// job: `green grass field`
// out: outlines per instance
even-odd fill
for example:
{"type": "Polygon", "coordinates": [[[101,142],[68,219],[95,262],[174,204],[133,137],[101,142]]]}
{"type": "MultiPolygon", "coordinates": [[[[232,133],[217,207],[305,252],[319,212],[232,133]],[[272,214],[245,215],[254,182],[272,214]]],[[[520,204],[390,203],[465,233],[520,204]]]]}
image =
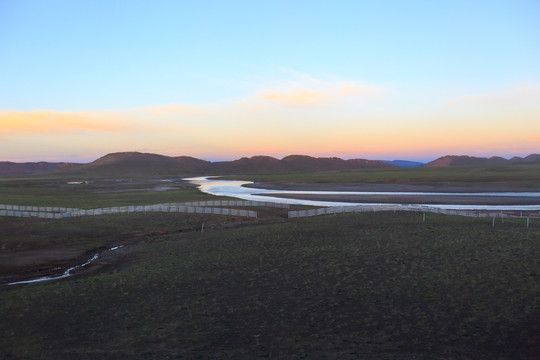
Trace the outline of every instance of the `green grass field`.
{"type": "Polygon", "coordinates": [[[238,176],[232,178],[248,180],[273,182],[342,183],[350,182],[375,183],[417,184],[447,186],[474,186],[515,187],[527,189],[540,189],[540,164],[510,164],[512,165],[477,167],[431,167],[370,169],[336,171],[317,173],[270,174],[238,176]]]}
{"type": "MultiPolygon", "coordinates": [[[[0,289],[0,359],[255,359],[259,358],[288,359],[536,359],[540,354],[540,252],[540,229],[534,222],[528,230],[521,219],[506,220],[492,228],[490,220],[428,214],[426,222],[422,224],[421,213],[390,213],[348,214],[265,223],[253,223],[231,228],[210,228],[202,234],[198,231],[177,231],[197,220],[169,218],[161,221],[136,217],[109,217],[108,229],[123,235],[142,231],[145,235],[138,251],[121,256],[96,272],[49,283],[0,289]]],[[[78,236],[69,223],[49,222],[39,225],[45,233],[49,227],[65,226],[64,236],[78,236]]],[[[97,218],[77,218],[83,228],[91,229],[97,218]]],[[[25,236],[22,227],[17,236],[25,236]]]]}
{"type": "Polygon", "coordinates": [[[167,191],[144,191],[150,188],[161,186],[168,186],[168,184],[157,181],[137,179],[128,181],[98,180],[87,185],[68,185],[65,179],[30,179],[9,180],[5,179],[0,181],[0,203],[19,205],[71,207],[87,209],[113,206],[142,205],[171,202],[182,202],[212,200],[216,197],[202,193],[193,187],[183,184],[173,184],[174,188],[167,191]]]}

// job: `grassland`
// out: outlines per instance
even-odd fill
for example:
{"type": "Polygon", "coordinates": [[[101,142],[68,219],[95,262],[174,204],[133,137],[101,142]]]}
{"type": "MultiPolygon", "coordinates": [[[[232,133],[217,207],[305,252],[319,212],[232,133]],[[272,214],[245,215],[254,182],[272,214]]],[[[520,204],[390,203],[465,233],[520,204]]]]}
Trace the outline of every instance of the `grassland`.
{"type": "Polygon", "coordinates": [[[8,179],[0,180],[0,203],[20,205],[47,206],[72,207],[87,209],[111,206],[142,205],[171,202],[201,201],[215,199],[215,197],[201,192],[184,182],[162,182],[158,180],[143,179],[91,180],[88,184],[70,185],[66,179],[34,178],[8,179]],[[156,191],[161,188],[167,188],[167,191],[156,191]]]}
{"type": "MultiPolygon", "coordinates": [[[[150,240],[164,229],[177,232],[193,231],[205,224],[207,229],[217,225],[221,227],[247,220],[212,216],[184,216],[165,214],[116,214],[111,216],[101,216],[84,219],[76,218],[64,219],[60,221],[29,218],[0,217],[0,284],[8,282],[44,276],[83,262],[94,253],[114,246],[132,244],[150,240]]],[[[215,199],[216,197],[202,193],[183,182],[167,182],[145,179],[95,180],[85,184],[69,185],[65,179],[30,179],[6,180],[0,181],[0,202],[5,204],[88,208],[173,202],[201,201],[215,199]],[[163,188],[167,186],[167,191],[151,191],[163,188]]],[[[261,217],[275,216],[278,211],[266,211],[261,212],[261,217]]]]}
{"type": "Polygon", "coordinates": [[[480,167],[476,166],[442,167],[396,168],[349,170],[314,173],[265,174],[257,175],[236,176],[232,178],[265,182],[288,182],[319,183],[374,183],[407,184],[444,186],[474,186],[507,188],[540,189],[540,163],[533,164],[516,164],[480,167]]]}
{"type": "MultiPolygon", "coordinates": [[[[424,224],[419,213],[388,213],[350,214],[265,223],[252,223],[230,228],[217,227],[204,232],[186,230],[195,219],[146,219],[146,226],[142,217],[110,217],[108,228],[122,234],[141,232],[146,235],[136,251],[116,257],[112,262],[93,272],[51,283],[0,289],[0,359],[163,359],[170,358],[199,359],[263,358],[284,359],[355,359],[534,359],[539,357],[540,317],[539,252],[540,228],[534,223],[528,230],[521,219],[506,220],[492,228],[490,219],[476,219],[429,214],[424,224]]],[[[69,223],[50,222],[41,224],[43,232],[65,225],[65,236],[77,236],[69,223]]],[[[92,229],[97,218],[79,218],[81,228],[92,229]]]]}
{"type": "MultiPolygon", "coordinates": [[[[257,209],[260,215],[258,220],[206,215],[176,214],[122,214],[53,220],[0,217],[0,283],[10,281],[14,272],[20,277],[37,276],[84,261],[91,253],[122,244],[127,246],[94,263],[75,277],[47,283],[0,287],[0,359],[263,359],[535,359],[540,357],[540,252],[540,225],[533,219],[528,229],[524,219],[508,219],[492,228],[492,220],[428,214],[425,224],[418,213],[366,213],[285,220],[281,209],[257,209]]],[[[54,178],[0,180],[0,203],[84,208],[206,200],[214,199],[179,181],[163,182],[150,179],[93,179],[87,184],[69,185],[66,179],[54,178]],[[151,191],[166,186],[168,191],[151,191]]],[[[511,168],[468,169],[461,174],[454,169],[374,170],[258,176],[257,180],[313,182],[368,182],[450,184],[508,184],[526,189],[538,188],[539,168],[521,165],[511,168]]]]}

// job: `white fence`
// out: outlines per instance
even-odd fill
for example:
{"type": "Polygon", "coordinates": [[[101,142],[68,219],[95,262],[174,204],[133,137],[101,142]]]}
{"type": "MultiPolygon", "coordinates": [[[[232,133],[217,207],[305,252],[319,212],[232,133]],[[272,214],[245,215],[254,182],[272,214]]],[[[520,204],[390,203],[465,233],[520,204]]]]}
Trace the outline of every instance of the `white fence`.
{"type": "MultiPolygon", "coordinates": [[[[495,211],[475,210],[460,210],[442,209],[434,207],[419,205],[421,206],[408,205],[404,206],[400,205],[379,205],[375,206],[371,205],[362,205],[358,206],[352,206],[330,207],[316,209],[306,210],[288,211],[288,218],[295,218],[315,216],[332,214],[358,212],[392,211],[409,211],[429,213],[434,213],[472,217],[523,217],[512,212],[495,211]]],[[[529,214],[525,217],[534,217],[529,214]]]]}
{"type": "Polygon", "coordinates": [[[240,200],[211,200],[209,201],[191,202],[181,203],[177,203],[163,204],[166,205],[178,205],[203,206],[225,206],[248,207],[270,207],[290,209],[290,205],[281,203],[271,202],[252,201],[240,200]]]}
{"type": "Polygon", "coordinates": [[[50,219],[59,219],[80,216],[91,216],[122,213],[162,212],[173,213],[186,213],[203,214],[226,215],[253,218],[257,218],[257,212],[249,210],[224,208],[210,206],[237,206],[241,207],[256,206],[275,206],[275,203],[243,201],[223,200],[196,202],[180,203],[170,203],[150,205],[112,207],[84,210],[86,209],[55,207],[43,207],[12,205],[0,204],[0,216],[27,217],[34,217],[50,219]]]}
{"type": "MultiPolygon", "coordinates": [[[[34,217],[50,219],[59,219],[71,217],[104,215],[122,213],[162,212],[224,215],[253,218],[257,218],[257,212],[241,209],[224,208],[220,206],[249,207],[266,207],[289,208],[289,204],[239,200],[212,200],[208,201],[177,203],[166,203],[150,205],[139,205],[90,209],[67,208],[61,207],[44,207],[0,204],[0,216],[25,217],[34,217]]],[[[473,217],[523,217],[513,212],[474,210],[451,210],[422,205],[362,205],[356,206],[325,207],[317,209],[289,211],[288,218],[297,218],[341,213],[387,211],[411,211],[429,213],[435,213],[473,217]]],[[[524,217],[539,217],[529,214],[524,217]]]]}

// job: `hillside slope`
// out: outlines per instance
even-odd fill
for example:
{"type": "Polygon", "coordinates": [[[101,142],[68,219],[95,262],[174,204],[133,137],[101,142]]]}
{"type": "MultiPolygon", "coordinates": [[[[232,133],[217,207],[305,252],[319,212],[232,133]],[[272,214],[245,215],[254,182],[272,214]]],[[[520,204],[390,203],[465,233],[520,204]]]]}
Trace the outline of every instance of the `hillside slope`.
{"type": "Polygon", "coordinates": [[[108,154],[88,164],[42,163],[21,164],[13,163],[0,163],[0,176],[11,177],[18,175],[49,174],[72,176],[115,177],[124,177],[211,174],[253,174],[291,172],[313,172],[370,168],[393,168],[398,166],[379,161],[360,159],[345,160],[338,158],[318,158],[302,155],[291,155],[280,160],[269,156],[261,156],[245,157],[232,161],[211,162],[187,156],[173,157],[149,153],[131,152],[121,152],[108,154]]]}
{"type": "Polygon", "coordinates": [[[76,169],[75,173],[103,176],[145,176],[166,175],[203,173],[209,171],[211,164],[210,162],[194,158],[182,156],[180,157],[171,157],[157,154],[134,152],[124,152],[120,153],[114,153],[106,155],[88,164],[83,165],[76,169]]]}
{"type": "MultiPolygon", "coordinates": [[[[211,162],[187,156],[174,157],[149,153],[133,152],[121,152],[108,154],[88,164],[35,162],[29,163],[0,162],[0,176],[5,178],[23,176],[43,175],[89,177],[136,177],[210,175],[272,174],[277,173],[324,172],[346,170],[373,169],[401,169],[398,165],[383,161],[360,159],[345,160],[337,157],[313,157],[305,155],[289,155],[280,160],[269,156],[261,156],[245,157],[232,161],[211,162]]],[[[540,163],[540,154],[532,154],[525,157],[515,157],[509,160],[499,157],[484,158],[480,157],[450,155],[441,157],[422,166],[424,167],[497,166],[540,163]]]]}
{"type": "Polygon", "coordinates": [[[484,157],[478,157],[463,155],[447,155],[425,164],[424,167],[434,167],[457,166],[480,166],[501,165],[515,163],[525,163],[540,162],[540,154],[531,154],[523,158],[519,157],[514,157],[510,160],[500,157],[492,157],[488,158],[484,157]]]}
{"type": "Polygon", "coordinates": [[[32,162],[18,163],[6,161],[2,161],[0,164],[0,177],[10,177],[30,175],[45,173],[61,170],[65,170],[74,169],[81,164],[58,162],[60,163],[38,162],[32,162]]]}

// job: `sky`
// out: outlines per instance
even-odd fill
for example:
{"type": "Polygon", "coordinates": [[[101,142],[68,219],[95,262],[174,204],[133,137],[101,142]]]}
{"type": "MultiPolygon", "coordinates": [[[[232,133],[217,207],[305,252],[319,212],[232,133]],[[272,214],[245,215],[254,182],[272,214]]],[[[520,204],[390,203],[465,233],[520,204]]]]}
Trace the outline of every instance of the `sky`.
{"type": "Polygon", "coordinates": [[[444,1],[339,1],[266,1],[152,1],[78,0],[56,1],[0,0],[0,161],[66,161],[89,162],[111,152],[138,151],[175,156],[186,155],[211,160],[225,160],[264,154],[279,158],[292,154],[349,158],[431,160],[447,154],[508,157],[540,153],[540,0],[444,1]]]}

